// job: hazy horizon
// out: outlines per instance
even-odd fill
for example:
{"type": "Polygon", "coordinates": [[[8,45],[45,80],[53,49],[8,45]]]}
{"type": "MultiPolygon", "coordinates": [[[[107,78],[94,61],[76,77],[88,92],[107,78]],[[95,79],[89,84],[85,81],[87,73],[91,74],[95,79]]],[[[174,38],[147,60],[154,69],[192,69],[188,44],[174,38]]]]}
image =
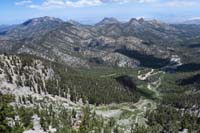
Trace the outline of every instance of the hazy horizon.
{"type": "MultiPolygon", "coordinates": [[[[5,24],[7,23],[1,24],[0,25],[0,26],[13,25],[17,25],[25,22],[31,19],[46,17],[51,17],[55,18],[60,19],[65,22],[70,21],[74,21],[82,24],[86,24],[91,25],[99,23],[101,21],[106,18],[112,18],[116,19],[120,22],[127,22],[134,18],[138,20],[142,18],[143,19],[148,21],[149,20],[157,20],[161,22],[168,23],[169,23],[171,22],[163,21],[158,19],[152,18],[148,18],[138,17],[122,18],[111,17],[110,15],[110,17],[106,17],[106,16],[101,18],[91,19],[75,19],[65,18],[65,19],[57,17],[49,16],[38,16],[38,17],[23,19],[25,20],[18,21],[15,23],[11,23],[5,24]]],[[[176,23],[177,22],[173,22],[171,23],[176,23]]]]}
{"type": "Polygon", "coordinates": [[[3,0],[0,3],[0,24],[17,24],[27,20],[28,19],[45,16],[49,16],[59,18],[66,21],[71,19],[83,23],[95,23],[101,20],[105,17],[113,17],[118,19],[122,21],[126,21],[132,18],[139,18],[141,17],[147,19],[155,19],[160,20],[164,22],[169,22],[171,23],[200,18],[199,14],[200,10],[200,4],[197,0],[193,0],[189,1],[185,0],[179,1],[181,0],[11,0],[7,1],[3,0]]]}

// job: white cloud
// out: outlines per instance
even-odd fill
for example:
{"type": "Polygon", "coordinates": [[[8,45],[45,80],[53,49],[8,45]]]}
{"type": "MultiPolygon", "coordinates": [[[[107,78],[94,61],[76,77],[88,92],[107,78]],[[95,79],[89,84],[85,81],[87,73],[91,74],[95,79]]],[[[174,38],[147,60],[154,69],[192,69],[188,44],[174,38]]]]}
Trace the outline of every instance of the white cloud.
{"type": "Polygon", "coordinates": [[[160,6],[175,7],[193,7],[200,6],[200,3],[196,0],[172,0],[170,1],[157,4],[160,6]]]}
{"type": "Polygon", "coordinates": [[[75,0],[42,0],[44,1],[38,4],[36,4],[31,0],[22,0],[24,1],[16,2],[16,5],[24,5],[31,8],[44,9],[60,8],[73,7],[80,7],[93,6],[97,6],[105,4],[112,4],[110,3],[123,4],[128,3],[132,4],[136,3],[141,4],[151,4],[156,6],[167,7],[187,7],[200,6],[200,2],[199,4],[198,0],[168,0],[164,1],[160,0],[75,0]]]}
{"type": "Polygon", "coordinates": [[[65,1],[63,0],[48,0],[44,1],[41,5],[38,5],[39,7],[44,8],[61,8],[65,6],[65,1]]]}
{"type": "Polygon", "coordinates": [[[157,0],[138,0],[140,4],[141,3],[154,3],[159,1],[157,0]]]}
{"type": "Polygon", "coordinates": [[[97,6],[102,4],[102,1],[100,0],[80,0],[76,1],[68,0],[45,0],[42,4],[38,5],[34,4],[29,5],[28,7],[33,8],[42,9],[57,8],[75,7],[93,6],[97,6]]]}
{"type": "Polygon", "coordinates": [[[66,1],[66,5],[72,7],[77,7],[90,6],[97,6],[102,4],[102,1],[100,0],[80,0],[76,2],[68,1],[66,1]]]}
{"type": "Polygon", "coordinates": [[[132,0],[100,0],[104,3],[115,3],[124,4],[130,2],[132,0]]]}
{"type": "Polygon", "coordinates": [[[170,1],[172,2],[167,2],[166,5],[172,7],[182,7],[195,6],[197,3],[193,1],[170,1]]]}
{"type": "Polygon", "coordinates": [[[157,0],[100,0],[105,3],[110,3],[108,2],[113,3],[111,2],[116,3],[122,4],[127,3],[153,3],[159,1],[157,0]]]}
{"type": "Polygon", "coordinates": [[[192,17],[188,20],[200,20],[200,16],[195,16],[197,17],[192,17]]]}
{"type": "Polygon", "coordinates": [[[26,5],[27,7],[41,9],[58,8],[74,7],[78,7],[93,6],[98,6],[103,4],[116,3],[121,4],[130,3],[128,2],[133,3],[152,3],[157,1],[159,0],[79,0],[73,1],[75,0],[43,0],[43,2],[39,4],[35,4],[31,1],[33,0],[22,0],[24,1],[17,2],[16,5],[26,5]]]}
{"type": "Polygon", "coordinates": [[[24,5],[32,3],[32,0],[25,0],[17,2],[16,1],[15,5],[24,5]]]}

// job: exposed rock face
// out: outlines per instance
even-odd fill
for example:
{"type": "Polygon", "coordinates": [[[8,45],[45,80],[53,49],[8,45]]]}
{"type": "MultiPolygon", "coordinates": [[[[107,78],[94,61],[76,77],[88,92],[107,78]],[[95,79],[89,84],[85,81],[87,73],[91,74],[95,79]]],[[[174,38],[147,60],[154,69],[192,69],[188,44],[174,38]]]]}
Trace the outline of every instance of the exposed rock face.
{"type": "MultiPolygon", "coordinates": [[[[16,110],[18,110],[14,107],[20,108],[24,108],[33,110],[37,108],[38,112],[42,111],[44,109],[48,110],[48,112],[55,111],[56,116],[63,110],[67,111],[75,110],[79,110],[75,117],[71,121],[73,127],[77,122],[81,123],[81,115],[80,111],[83,105],[82,99],[77,99],[77,102],[71,101],[69,92],[61,91],[61,87],[58,81],[60,77],[56,73],[51,67],[41,60],[33,58],[32,56],[28,58],[14,55],[0,55],[0,95],[11,95],[16,98],[9,104],[16,110]],[[54,80],[54,86],[48,84],[54,80]],[[55,91],[58,91],[58,93],[54,94],[55,91]]],[[[52,127],[50,123],[45,129],[41,122],[42,117],[37,114],[30,114],[29,118],[32,116],[33,127],[25,129],[24,133],[32,133],[39,132],[44,133],[51,132],[55,132],[58,130],[52,127]]],[[[17,122],[21,123],[22,119],[17,115],[14,119],[12,118],[8,118],[11,122],[11,127],[14,126],[17,122]]]]}
{"type": "Polygon", "coordinates": [[[128,57],[118,53],[110,53],[108,54],[103,56],[103,61],[108,63],[113,64],[116,66],[121,67],[125,67],[134,68],[138,66],[139,66],[140,62],[139,64],[139,61],[132,59],[131,59],[128,57]]]}
{"type": "Polygon", "coordinates": [[[28,95],[37,94],[47,94],[46,84],[47,80],[48,80],[54,77],[54,71],[50,68],[46,68],[40,60],[32,60],[28,61],[30,62],[28,65],[27,61],[25,64],[18,56],[10,56],[0,55],[0,65],[1,63],[0,69],[1,73],[0,74],[0,92],[3,94],[10,94],[18,96],[20,96],[16,98],[18,98],[23,95],[28,96],[28,95]]]}
{"type": "Polygon", "coordinates": [[[1,47],[0,52],[5,53],[5,52],[12,53],[26,53],[38,56],[50,60],[57,61],[72,66],[82,67],[83,66],[89,67],[90,61],[89,59],[97,57],[109,65],[114,65],[122,67],[130,67],[132,68],[138,66],[140,61],[134,56],[130,58],[127,54],[115,53],[116,50],[121,49],[125,49],[135,51],[140,54],[161,59],[170,59],[173,53],[168,49],[173,47],[174,51],[182,52],[177,42],[182,42],[185,37],[189,38],[198,35],[200,27],[190,26],[171,25],[154,20],[148,21],[141,19],[131,19],[129,22],[123,23],[113,18],[106,18],[94,26],[83,25],[73,21],[65,22],[56,18],[46,17],[42,17],[29,20],[8,30],[4,35],[0,35],[0,45],[1,47]],[[187,33],[193,29],[195,29],[196,33],[187,33]]]}

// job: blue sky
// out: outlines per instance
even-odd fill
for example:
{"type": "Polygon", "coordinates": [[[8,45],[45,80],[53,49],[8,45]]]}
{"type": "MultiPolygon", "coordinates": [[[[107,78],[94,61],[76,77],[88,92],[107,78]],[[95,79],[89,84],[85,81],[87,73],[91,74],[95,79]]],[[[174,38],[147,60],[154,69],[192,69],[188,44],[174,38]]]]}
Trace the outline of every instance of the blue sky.
{"type": "Polygon", "coordinates": [[[138,18],[142,17],[148,19],[158,19],[164,21],[173,22],[182,21],[190,19],[200,19],[200,0],[0,0],[0,24],[11,24],[20,23],[28,19],[36,17],[47,16],[57,17],[66,20],[71,19],[87,23],[93,23],[98,21],[105,17],[115,17],[121,20],[127,20],[134,17],[138,18]]]}

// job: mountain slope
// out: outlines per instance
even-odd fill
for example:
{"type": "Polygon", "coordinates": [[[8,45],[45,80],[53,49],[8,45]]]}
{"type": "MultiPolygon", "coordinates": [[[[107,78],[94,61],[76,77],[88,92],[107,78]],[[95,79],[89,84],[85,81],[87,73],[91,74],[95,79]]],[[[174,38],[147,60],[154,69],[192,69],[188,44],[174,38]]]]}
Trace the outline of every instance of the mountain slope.
{"type": "MultiPolygon", "coordinates": [[[[193,131],[199,131],[198,121],[199,109],[199,93],[192,91],[197,89],[191,87],[197,87],[192,84],[190,88],[182,86],[176,83],[176,79],[190,77],[191,73],[177,73],[173,74],[167,73],[155,69],[134,69],[106,67],[104,66],[91,69],[78,69],[67,67],[57,63],[27,55],[0,55],[0,99],[4,102],[0,104],[1,109],[0,114],[4,122],[0,122],[1,126],[7,128],[0,128],[1,131],[38,132],[88,132],[94,131],[97,132],[101,129],[102,132],[111,132],[115,130],[128,133],[140,131],[145,133],[151,131],[174,131],[178,130],[182,131],[186,129],[193,131]],[[170,123],[167,128],[165,123],[170,123]],[[133,127],[131,125],[138,125],[133,127]],[[161,104],[164,106],[159,106],[161,104]]],[[[192,80],[190,78],[185,80],[192,80]]]]}
{"type": "Polygon", "coordinates": [[[16,53],[27,53],[45,58],[51,60],[56,60],[69,65],[70,66],[85,66],[90,67],[90,59],[96,58],[103,61],[104,64],[115,66],[124,66],[133,67],[138,66],[138,62],[142,62],[136,57],[131,57],[131,58],[124,54],[117,52],[115,52],[119,49],[127,49],[130,51],[135,51],[146,56],[148,56],[163,59],[169,59],[176,53],[169,50],[174,45],[180,40],[179,35],[183,32],[176,27],[163,23],[156,21],[148,21],[141,19],[132,19],[126,23],[122,23],[118,21],[113,18],[106,18],[98,24],[94,26],[87,26],[79,24],[64,22],[59,19],[47,17],[42,17],[29,20],[18,26],[10,30],[4,35],[0,37],[0,44],[2,47],[1,52],[16,53]],[[114,58],[107,59],[105,59],[110,57],[110,52],[114,58]],[[124,65],[119,65],[122,61],[124,65]],[[134,64],[131,66],[128,64],[134,64]]]}

